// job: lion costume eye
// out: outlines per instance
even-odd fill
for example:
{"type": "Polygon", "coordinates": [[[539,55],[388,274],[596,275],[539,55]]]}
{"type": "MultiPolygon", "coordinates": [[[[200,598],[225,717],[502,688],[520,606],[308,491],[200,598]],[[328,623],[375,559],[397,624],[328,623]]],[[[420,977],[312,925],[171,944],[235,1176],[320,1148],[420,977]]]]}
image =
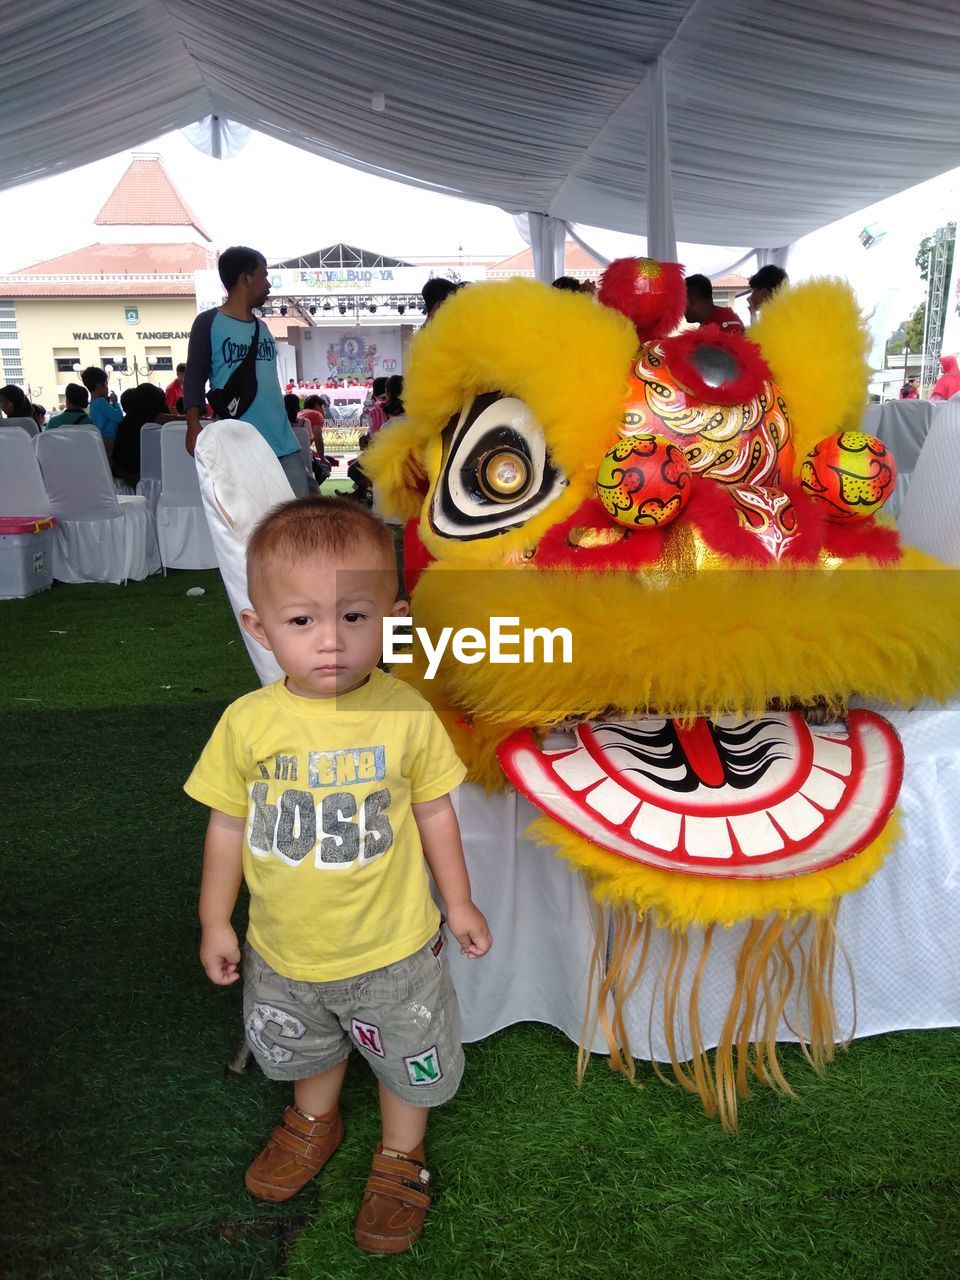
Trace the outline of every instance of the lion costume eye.
{"type": "Polygon", "coordinates": [[[520,399],[492,392],[478,396],[458,414],[450,419],[443,433],[443,461],[431,508],[431,525],[439,536],[463,540],[488,537],[519,527],[554,500],[568,482],[564,474],[550,462],[542,429],[528,406],[520,399]]]}

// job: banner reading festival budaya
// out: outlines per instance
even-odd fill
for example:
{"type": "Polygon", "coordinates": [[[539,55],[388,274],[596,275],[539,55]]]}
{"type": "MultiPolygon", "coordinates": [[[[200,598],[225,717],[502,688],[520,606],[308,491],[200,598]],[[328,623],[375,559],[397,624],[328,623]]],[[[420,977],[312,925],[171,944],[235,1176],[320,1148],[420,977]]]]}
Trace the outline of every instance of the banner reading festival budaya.
{"type": "Polygon", "coordinates": [[[419,295],[424,283],[430,276],[438,274],[455,281],[480,279],[485,275],[482,268],[459,268],[438,273],[425,266],[416,267],[350,268],[271,268],[268,273],[273,294],[305,296],[364,293],[419,295]]]}

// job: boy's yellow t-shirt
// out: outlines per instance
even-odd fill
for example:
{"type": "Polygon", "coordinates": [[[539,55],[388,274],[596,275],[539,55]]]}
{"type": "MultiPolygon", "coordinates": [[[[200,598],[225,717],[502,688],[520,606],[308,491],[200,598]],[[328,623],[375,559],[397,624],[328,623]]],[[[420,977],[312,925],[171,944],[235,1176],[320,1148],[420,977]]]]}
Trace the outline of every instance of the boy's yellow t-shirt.
{"type": "Polygon", "coordinates": [[[289,693],[282,680],[240,698],[225,711],[184,787],[189,796],[214,809],[246,820],[243,849],[243,871],[250,894],[248,941],[278,973],[296,980],[323,982],[354,976],[401,960],[425,944],[439,926],[439,912],[430,895],[427,870],[411,805],[445,796],[463,780],[465,770],[435,712],[416,691],[376,669],[363,687],[333,699],[309,699],[289,693]]]}

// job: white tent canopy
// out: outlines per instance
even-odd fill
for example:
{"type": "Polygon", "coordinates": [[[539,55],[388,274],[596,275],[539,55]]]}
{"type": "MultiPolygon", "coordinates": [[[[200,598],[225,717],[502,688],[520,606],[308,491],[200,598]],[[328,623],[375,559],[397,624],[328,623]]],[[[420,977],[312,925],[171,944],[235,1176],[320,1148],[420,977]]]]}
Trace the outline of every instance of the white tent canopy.
{"type": "Polygon", "coordinates": [[[213,114],[369,172],[520,212],[640,234],[652,227],[662,244],[665,184],[655,179],[648,193],[648,165],[670,160],[676,237],[689,242],[777,247],[874,201],[946,170],[958,163],[957,118],[960,6],[925,0],[542,0],[347,0],[336,5],[295,0],[132,0],[33,0],[0,8],[0,188],[88,163],[213,114]],[[666,98],[649,93],[659,59],[666,98]]]}

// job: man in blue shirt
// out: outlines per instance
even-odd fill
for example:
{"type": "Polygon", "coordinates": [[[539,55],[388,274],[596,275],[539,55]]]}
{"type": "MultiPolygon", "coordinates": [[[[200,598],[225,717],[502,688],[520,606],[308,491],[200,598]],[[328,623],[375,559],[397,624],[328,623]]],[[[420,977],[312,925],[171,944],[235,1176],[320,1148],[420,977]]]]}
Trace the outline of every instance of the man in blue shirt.
{"type": "Polygon", "coordinates": [[[255,365],[255,396],[236,416],[254,426],[275,452],[296,496],[306,496],[311,490],[296,438],[289,423],[276,370],[276,345],[265,325],[257,321],[253,310],[262,306],[271,290],[264,255],[245,246],[234,246],[221,253],[217,269],[228,296],[222,306],[199,314],[191,329],[184,382],[184,401],[187,424],[186,448],[192,455],[201,427],[200,415],[206,399],[207,382],[212,389],[222,389],[247,354],[255,334],[259,334],[255,365]]]}
{"type": "Polygon", "coordinates": [[[92,423],[100,430],[109,456],[111,452],[118,427],[124,416],[121,408],[109,399],[108,390],[108,374],[101,368],[92,366],[83,370],[81,377],[82,383],[90,394],[90,403],[87,412],[92,423]]]}

